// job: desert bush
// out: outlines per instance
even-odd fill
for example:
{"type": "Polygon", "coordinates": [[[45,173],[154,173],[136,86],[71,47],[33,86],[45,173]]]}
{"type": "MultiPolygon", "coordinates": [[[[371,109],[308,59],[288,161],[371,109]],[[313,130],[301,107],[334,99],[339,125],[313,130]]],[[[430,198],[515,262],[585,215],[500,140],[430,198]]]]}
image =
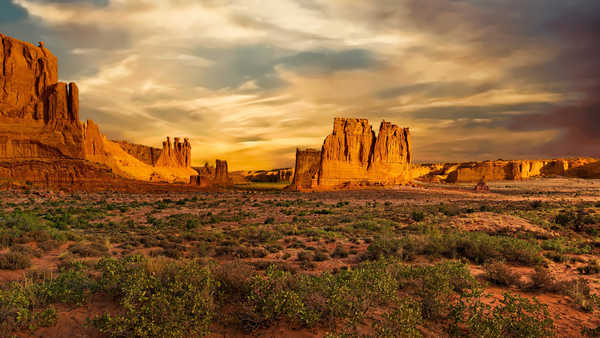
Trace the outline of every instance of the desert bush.
{"type": "Polygon", "coordinates": [[[493,261],[495,262],[487,263],[484,267],[486,274],[486,278],[490,281],[498,285],[504,286],[519,285],[519,276],[511,271],[510,266],[501,261],[493,261]]]}
{"type": "Polygon", "coordinates": [[[425,216],[424,212],[420,211],[412,211],[410,215],[410,217],[413,221],[418,222],[420,222],[424,220],[425,216]]]}
{"type": "Polygon", "coordinates": [[[375,260],[388,257],[400,256],[402,253],[401,246],[402,242],[396,239],[385,237],[378,237],[368,246],[366,251],[361,258],[363,260],[375,260]]]}
{"type": "Polygon", "coordinates": [[[56,279],[51,279],[49,274],[29,274],[24,280],[11,282],[0,287],[0,329],[5,333],[25,329],[33,330],[38,327],[53,326],[57,318],[56,310],[50,305],[56,303],[83,304],[94,288],[94,284],[83,272],[60,273],[56,279]]]}
{"type": "Polygon", "coordinates": [[[349,254],[347,250],[342,246],[340,246],[338,245],[334,250],[331,255],[331,257],[336,258],[344,258],[348,257],[349,254]]]}
{"type": "Polygon", "coordinates": [[[11,252],[0,254],[0,269],[16,270],[29,268],[31,265],[31,256],[17,252],[11,252]]]}
{"type": "Polygon", "coordinates": [[[578,278],[580,279],[576,279],[565,281],[560,282],[557,287],[560,292],[570,297],[573,301],[576,306],[582,310],[587,312],[591,312],[595,310],[600,304],[600,297],[596,294],[592,294],[592,290],[589,284],[589,281],[583,278],[578,278]]]}
{"type": "Polygon", "coordinates": [[[218,266],[213,269],[215,280],[219,282],[217,290],[218,290],[219,299],[223,302],[230,303],[235,303],[244,301],[250,292],[250,278],[256,273],[256,269],[252,266],[240,261],[233,261],[218,266]]]}
{"type": "Polygon", "coordinates": [[[325,261],[330,259],[330,257],[326,252],[320,251],[316,251],[313,257],[313,261],[322,262],[320,261],[325,261]]]}
{"type": "Polygon", "coordinates": [[[104,245],[100,243],[92,242],[87,244],[81,243],[75,243],[69,246],[68,250],[72,253],[78,255],[82,257],[97,257],[105,255],[108,253],[108,248],[104,245]]]}
{"type": "Polygon", "coordinates": [[[552,292],[556,292],[558,289],[558,285],[555,279],[551,275],[547,268],[541,267],[536,267],[535,272],[531,277],[532,283],[529,288],[542,290],[552,292]]]}
{"type": "Polygon", "coordinates": [[[117,295],[124,310],[123,314],[115,316],[106,313],[94,320],[94,324],[102,333],[114,336],[135,336],[139,337],[154,336],[158,337],[171,336],[200,336],[208,333],[213,313],[213,298],[216,286],[209,269],[194,262],[179,263],[165,259],[146,260],[140,256],[118,260],[110,259],[102,259],[98,265],[102,272],[101,285],[105,291],[117,295]]]}
{"type": "Polygon", "coordinates": [[[410,298],[404,298],[392,309],[382,315],[382,319],[375,322],[373,326],[375,333],[377,337],[422,337],[422,335],[418,329],[417,326],[422,324],[423,320],[421,313],[422,313],[419,302],[417,300],[410,298]]]}
{"type": "Polygon", "coordinates": [[[503,299],[499,303],[491,305],[482,303],[480,299],[470,299],[466,302],[461,302],[455,306],[455,313],[454,322],[451,326],[451,331],[458,335],[466,335],[478,337],[548,337],[554,335],[554,322],[547,309],[546,305],[538,302],[535,298],[531,300],[509,293],[503,293],[503,299]],[[461,328],[466,326],[466,330],[461,328]]]}

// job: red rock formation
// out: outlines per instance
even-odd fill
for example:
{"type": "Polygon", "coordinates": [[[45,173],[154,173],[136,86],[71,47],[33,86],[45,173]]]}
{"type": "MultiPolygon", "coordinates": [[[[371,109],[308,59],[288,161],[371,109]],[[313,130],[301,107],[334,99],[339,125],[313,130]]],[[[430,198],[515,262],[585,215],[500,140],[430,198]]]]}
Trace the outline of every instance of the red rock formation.
{"type": "Polygon", "coordinates": [[[85,158],[82,127],[79,121],[78,90],[75,84],[58,83],[57,58],[40,43],[39,47],[0,34],[2,47],[0,51],[0,143],[0,175],[13,180],[22,180],[49,184],[54,183],[67,182],[77,179],[83,180],[90,179],[95,175],[110,176],[105,167],[100,167],[81,161],[85,158]]]}
{"type": "Polygon", "coordinates": [[[229,181],[228,172],[228,168],[227,161],[217,159],[216,161],[215,174],[214,179],[217,184],[228,184],[230,180],[229,181]]]}
{"type": "Polygon", "coordinates": [[[126,141],[112,141],[119,144],[121,148],[131,155],[144,163],[149,164],[147,165],[155,166],[159,158],[162,151],[161,149],[148,146],[144,145],[130,143],[126,141]]]}
{"type": "Polygon", "coordinates": [[[206,162],[204,167],[194,168],[198,173],[197,175],[190,176],[190,184],[197,185],[204,187],[215,185],[231,185],[232,181],[229,176],[228,170],[228,166],[227,161],[216,159],[216,167],[212,167],[206,162]]]}
{"type": "Polygon", "coordinates": [[[160,155],[155,165],[163,167],[180,168],[191,168],[191,145],[188,138],[184,138],[182,143],[178,137],[174,138],[174,142],[172,145],[170,138],[167,136],[167,140],[163,142],[163,147],[160,155]]]}
{"type": "Polygon", "coordinates": [[[311,189],[313,185],[313,179],[315,179],[320,167],[321,159],[321,151],[313,149],[308,149],[304,150],[296,149],[296,160],[293,179],[291,185],[286,188],[289,190],[304,190],[311,189]]]}
{"type": "Polygon", "coordinates": [[[411,179],[410,166],[412,159],[412,154],[410,142],[410,134],[408,128],[402,128],[385,121],[381,123],[377,137],[367,119],[343,118],[335,118],[333,131],[325,140],[319,156],[314,149],[306,153],[297,150],[296,170],[293,182],[289,189],[326,189],[339,187],[398,184],[407,182],[411,179]],[[320,156],[317,166],[316,159],[320,156]]]}
{"type": "Polygon", "coordinates": [[[245,177],[246,181],[257,182],[280,183],[291,183],[294,173],[294,169],[290,168],[277,168],[279,169],[263,170],[258,170],[245,172],[243,176],[245,177]]]}
{"type": "Polygon", "coordinates": [[[488,181],[517,180],[533,177],[562,176],[587,178],[600,177],[600,167],[598,159],[588,158],[579,158],[577,159],[526,160],[520,160],[504,161],[504,160],[463,163],[452,165],[453,164],[445,165],[443,171],[435,174],[447,176],[445,181],[449,183],[466,182],[477,182],[484,176],[488,181]]]}
{"type": "Polygon", "coordinates": [[[296,165],[293,183],[287,188],[296,190],[315,189],[327,189],[339,187],[402,184],[412,179],[411,164],[412,154],[409,129],[399,127],[383,120],[377,137],[367,119],[335,118],[333,131],[325,140],[320,152],[315,150],[297,151],[296,156],[296,165]]]}

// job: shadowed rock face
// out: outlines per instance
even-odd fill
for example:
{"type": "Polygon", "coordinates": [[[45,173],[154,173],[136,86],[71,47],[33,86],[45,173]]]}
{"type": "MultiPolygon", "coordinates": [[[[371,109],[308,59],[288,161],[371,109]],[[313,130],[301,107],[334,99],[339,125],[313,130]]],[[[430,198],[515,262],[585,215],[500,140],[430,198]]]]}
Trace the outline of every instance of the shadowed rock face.
{"type": "Polygon", "coordinates": [[[288,189],[295,190],[312,189],[313,180],[319,171],[321,160],[321,151],[313,149],[306,149],[304,150],[296,149],[296,161],[293,180],[288,189]]]}
{"type": "Polygon", "coordinates": [[[303,151],[297,150],[296,168],[293,182],[289,189],[323,189],[356,185],[388,185],[404,183],[410,180],[409,170],[412,159],[409,130],[384,121],[380,126],[379,133],[377,137],[367,119],[345,118],[335,118],[332,135],[327,136],[320,152],[312,150],[303,151]]]}

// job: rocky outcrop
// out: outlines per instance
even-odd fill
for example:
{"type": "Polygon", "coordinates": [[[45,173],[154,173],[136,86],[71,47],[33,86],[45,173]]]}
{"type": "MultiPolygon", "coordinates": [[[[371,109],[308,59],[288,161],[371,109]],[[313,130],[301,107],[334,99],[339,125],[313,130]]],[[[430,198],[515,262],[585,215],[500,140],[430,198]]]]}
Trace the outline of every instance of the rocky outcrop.
{"type": "Polygon", "coordinates": [[[244,174],[246,180],[251,182],[272,183],[285,183],[290,184],[294,175],[294,168],[277,168],[279,169],[263,170],[259,170],[249,171],[244,174]]]}
{"type": "Polygon", "coordinates": [[[502,160],[475,162],[441,164],[437,165],[426,165],[420,166],[421,170],[419,180],[426,181],[454,183],[472,183],[479,182],[482,178],[487,181],[520,180],[536,177],[562,176],[567,177],[590,178],[600,178],[600,160],[592,158],[577,158],[573,159],[522,160],[502,160]]]}
{"type": "Polygon", "coordinates": [[[202,167],[194,168],[198,175],[191,175],[189,179],[189,184],[197,185],[202,187],[206,187],[214,185],[224,186],[231,185],[233,180],[229,177],[228,166],[227,161],[217,159],[215,168],[211,166],[207,163],[202,167]]]}
{"type": "Polygon", "coordinates": [[[184,138],[183,142],[176,136],[172,145],[170,138],[171,137],[167,137],[167,140],[163,142],[163,146],[161,152],[157,161],[155,165],[160,167],[181,168],[191,168],[191,145],[188,138],[184,138]]]}
{"type": "Polygon", "coordinates": [[[66,183],[76,180],[84,181],[100,177],[109,178],[113,176],[107,168],[89,163],[85,163],[84,138],[82,127],[79,118],[78,89],[74,83],[69,84],[58,82],[58,63],[56,57],[40,43],[38,47],[0,34],[1,43],[0,58],[0,176],[10,180],[25,181],[48,185],[66,183]]]}
{"type": "Polygon", "coordinates": [[[107,140],[93,121],[79,122],[79,91],[76,84],[58,82],[58,63],[56,57],[41,44],[36,46],[0,34],[0,177],[10,181],[24,181],[50,185],[62,185],[81,186],[91,182],[106,182],[110,185],[120,178],[149,181],[158,178],[163,182],[188,182],[189,176],[196,172],[190,167],[191,157],[191,147],[187,139],[181,142],[176,138],[174,146],[169,143],[155,160],[163,165],[155,167],[140,161],[126,152],[120,145],[107,140]]]}
{"type": "Polygon", "coordinates": [[[289,190],[307,190],[312,188],[314,179],[316,184],[316,176],[319,171],[321,160],[321,151],[314,149],[304,149],[306,150],[296,149],[296,160],[293,179],[291,185],[286,188],[289,190]]]}
{"type": "Polygon", "coordinates": [[[112,141],[120,145],[122,149],[128,153],[142,162],[152,166],[156,165],[162,151],[161,149],[139,144],[135,144],[125,141],[120,141],[114,140],[112,141]]]}
{"type": "Polygon", "coordinates": [[[409,181],[411,177],[410,170],[412,158],[412,152],[410,142],[410,133],[408,128],[401,128],[388,122],[382,121],[377,137],[367,119],[345,118],[335,118],[332,135],[327,136],[319,153],[313,150],[307,152],[297,151],[295,177],[290,189],[326,189],[339,187],[400,184],[409,181]],[[319,156],[318,167],[315,158],[319,156]]]}

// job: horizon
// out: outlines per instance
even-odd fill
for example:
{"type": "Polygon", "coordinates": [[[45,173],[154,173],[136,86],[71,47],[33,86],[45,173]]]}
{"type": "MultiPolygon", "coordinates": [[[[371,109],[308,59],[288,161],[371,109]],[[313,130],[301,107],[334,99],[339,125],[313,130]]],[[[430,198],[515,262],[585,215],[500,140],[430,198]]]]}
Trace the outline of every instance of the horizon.
{"type": "Polygon", "coordinates": [[[325,137],[330,133],[334,116],[367,118],[375,130],[382,119],[410,129],[416,163],[457,162],[497,159],[531,159],[565,157],[600,157],[600,62],[597,35],[600,31],[600,3],[587,1],[472,1],[382,1],[375,3],[352,3],[342,0],[217,1],[81,0],[11,0],[0,5],[0,33],[35,44],[41,40],[59,59],[59,79],[78,83],[80,91],[81,120],[93,119],[108,138],[159,147],[166,136],[191,137],[193,166],[200,166],[217,158],[227,160],[232,171],[293,167],[296,147],[320,148],[325,137]]]}

